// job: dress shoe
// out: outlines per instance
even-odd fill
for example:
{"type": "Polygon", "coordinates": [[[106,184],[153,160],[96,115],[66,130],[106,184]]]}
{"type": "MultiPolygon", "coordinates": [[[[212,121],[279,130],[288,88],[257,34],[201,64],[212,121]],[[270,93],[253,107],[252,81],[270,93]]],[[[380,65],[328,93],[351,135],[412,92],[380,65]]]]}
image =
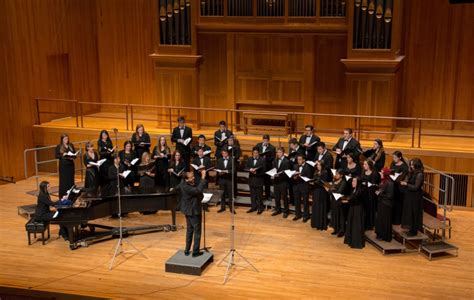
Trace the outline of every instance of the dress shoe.
{"type": "Polygon", "coordinates": [[[345,235],[343,234],[345,233],[341,232],[337,234],[337,237],[342,237],[345,235]]]}
{"type": "Polygon", "coordinates": [[[263,210],[258,210],[257,214],[259,215],[263,213],[263,210]]]}
{"type": "Polygon", "coordinates": [[[192,257],[197,257],[203,255],[203,253],[204,252],[200,251],[195,253],[193,251],[192,257]]]}
{"type": "Polygon", "coordinates": [[[287,218],[288,217],[288,213],[283,213],[283,218],[287,218]]]}
{"type": "Polygon", "coordinates": [[[217,213],[220,213],[225,211],[225,208],[222,208],[218,210],[217,213]]]}
{"type": "Polygon", "coordinates": [[[281,211],[274,211],[271,215],[271,216],[275,216],[281,214],[281,211]]]}
{"type": "Polygon", "coordinates": [[[246,211],[248,212],[245,213],[251,213],[256,211],[257,210],[252,208],[246,211]]]}
{"type": "Polygon", "coordinates": [[[304,224],[305,223],[311,218],[307,217],[304,217],[303,220],[304,224]]]}
{"type": "Polygon", "coordinates": [[[295,216],[293,219],[293,221],[297,221],[297,220],[301,219],[301,216],[295,216]]]}
{"type": "Polygon", "coordinates": [[[187,256],[189,256],[190,252],[189,250],[184,250],[184,254],[187,256]]]}

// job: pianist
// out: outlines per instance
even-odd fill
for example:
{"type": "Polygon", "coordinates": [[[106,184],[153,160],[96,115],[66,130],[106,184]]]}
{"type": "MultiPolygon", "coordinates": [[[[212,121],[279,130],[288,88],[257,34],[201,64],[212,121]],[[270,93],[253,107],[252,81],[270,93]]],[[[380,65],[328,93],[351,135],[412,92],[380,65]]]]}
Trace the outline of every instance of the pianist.
{"type": "Polygon", "coordinates": [[[185,177],[177,187],[180,199],[181,207],[180,205],[181,210],[185,216],[187,224],[186,237],[185,255],[189,255],[193,238],[194,237],[192,256],[195,257],[199,256],[203,254],[200,250],[201,228],[201,223],[202,219],[201,217],[202,207],[201,202],[203,198],[203,191],[207,183],[206,179],[206,171],[204,170],[200,172],[201,179],[196,187],[194,172],[186,172],[185,177]]]}

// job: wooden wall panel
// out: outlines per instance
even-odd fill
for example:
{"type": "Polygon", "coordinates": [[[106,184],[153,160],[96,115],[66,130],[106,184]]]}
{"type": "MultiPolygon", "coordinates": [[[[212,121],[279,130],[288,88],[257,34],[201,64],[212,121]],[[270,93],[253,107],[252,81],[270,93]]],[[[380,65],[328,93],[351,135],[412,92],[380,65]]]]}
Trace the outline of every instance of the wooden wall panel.
{"type": "MultiPolygon", "coordinates": [[[[8,145],[0,154],[0,176],[13,176],[18,179],[23,177],[23,150],[34,146],[32,140],[32,126],[36,121],[34,97],[50,97],[62,94],[68,94],[72,98],[98,100],[97,44],[95,38],[96,26],[95,1],[91,0],[78,1],[68,0],[44,0],[14,1],[0,0],[0,80],[0,95],[2,106],[0,113],[1,124],[0,128],[1,144],[8,145]],[[69,72],[69,83],[53,82],[60,80],[66,80],[66,76],[60,76],[60,69],[66,70],[65,64],[69,72]],[[48,58],[57,55],[64,57],[59,64],[50,63],[48,69],[48,58]]],[[[59,106],[53,103],[42,104],[42,110],[50,110],[59,106]]]]}
{"type": "Polygon", "coordinates": [[[158,102],[153,62],[149,56],[154,51],[153,18],[155,13],[153,1],[147,0],[130,1],[126,0],[96,0],[98,32],[97,31],[99,65],[100,69],[100,96],[102,102],[148,104],[166,104],[158,102]]]}
{"type": "MultiPolygon", "coordinates": [[[[474,41],[472,37],[474,25],[474,8],[473,4],[450,5],[449,1],[439,0],[422,0],[418,1],[405,1],[405,39],[404,44],[405,50],[403,99],[400,103],[399,110],[401,116],[425,117],[434,118],[473,118],[473,78],[472,64],[466,62],[472,61],[472,53],[474,53],[474,41]]],[[[439,124],[445,127],[447,124],[439,124]]]]}

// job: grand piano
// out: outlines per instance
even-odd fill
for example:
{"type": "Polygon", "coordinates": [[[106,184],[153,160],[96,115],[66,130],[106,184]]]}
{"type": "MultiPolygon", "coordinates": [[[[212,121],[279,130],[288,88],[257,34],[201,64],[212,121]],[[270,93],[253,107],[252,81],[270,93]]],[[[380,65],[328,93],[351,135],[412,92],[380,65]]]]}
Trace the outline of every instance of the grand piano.
{"type": "MultiPolygon", "coordinates": [[[[71,206],[63,207],[57,207],[59,213],[58,217],[52,220],[50,224],[56,224],[66,227],[68,231],[68,237],[71,251],[81,246],[86,247],[91,244],[106,240],[110,240],[119,236],[119,227],[114,227],[105,225],[90,223],[90,221],[119,214],[118,195],[101,197],[92,193],[84,193],[72,201],[74,202],[71,206]]],[[[171,192],[158,189],[144,193],[137,190],[121,193],[121,204],[122,214],[127,213],[138,212],[143,213],[161,210],[171,210],[171,224],[153,225],[134,227],[122,227],[123,235],[147,233],[161,231],[176,231],[176,212],[177,196],[176,192],[171,192]]]]}

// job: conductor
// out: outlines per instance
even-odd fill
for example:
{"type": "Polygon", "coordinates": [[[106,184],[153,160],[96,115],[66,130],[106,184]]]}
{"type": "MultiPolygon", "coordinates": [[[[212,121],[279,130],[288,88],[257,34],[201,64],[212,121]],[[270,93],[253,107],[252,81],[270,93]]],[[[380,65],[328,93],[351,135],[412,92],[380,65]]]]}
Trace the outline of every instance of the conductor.
{"type": "Polygon", "coordinates": [[[203,191],[207,183],[206,178],[206,172],[204,169],[201,173],[201,179],[196,187],[194,172],[186,172],[185,177],[177,187],[179,194],[181,206],[181,210],[185,216],[187,224],[185,254],[187,257],[190,253],[191,244],[194,237],[192,256],[195,257],[199,256],[204,253],[200,251],[201,229],[202,216],[201,218],[202,207],[201,202],[203,198],[203,191]]]}

